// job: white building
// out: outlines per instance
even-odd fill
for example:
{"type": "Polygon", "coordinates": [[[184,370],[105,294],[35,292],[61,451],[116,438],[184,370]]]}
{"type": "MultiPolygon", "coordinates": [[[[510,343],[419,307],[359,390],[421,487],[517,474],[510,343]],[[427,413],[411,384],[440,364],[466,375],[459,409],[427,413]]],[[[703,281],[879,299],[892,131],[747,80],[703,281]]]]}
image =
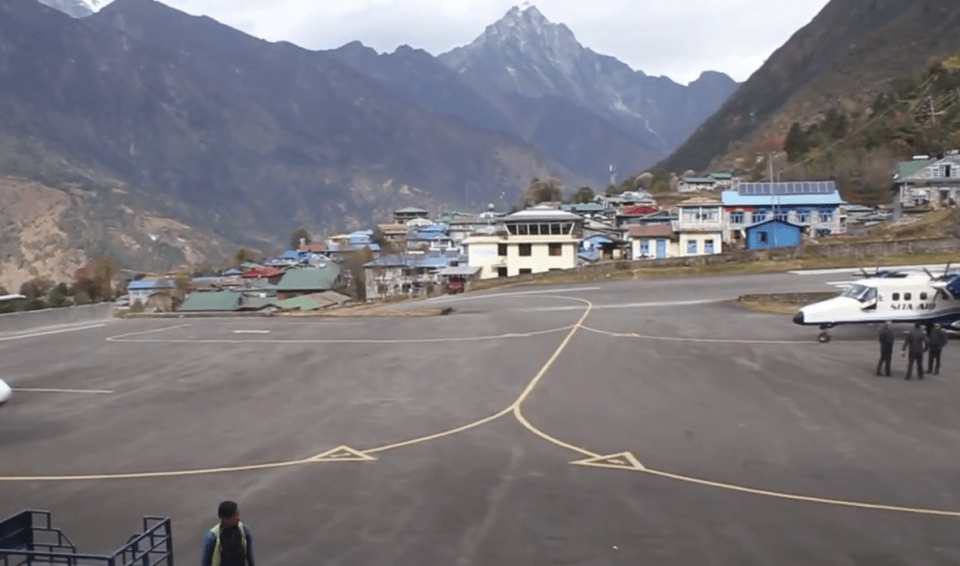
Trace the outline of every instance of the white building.
{"type": "Polygon", "coordinates": [[[479,279],[512,276],[573,268],[577,266],[577,250],[582,234],[584,219],[578,215],[546,207],[535,207],[500,218],[498,225],[479,229],[462,242],[470,266],[481,267],[479,279]]]}
{"type": "Polygon", "coordinates": [[[679,234],[679,255],[684,256],[709,255],[722,253],[722,242],[725,225],[723,218],[723,203],[715,199],[696,197],[678,204],[679,213],[678,220],[672,223],[673,230],[679,234]]]}

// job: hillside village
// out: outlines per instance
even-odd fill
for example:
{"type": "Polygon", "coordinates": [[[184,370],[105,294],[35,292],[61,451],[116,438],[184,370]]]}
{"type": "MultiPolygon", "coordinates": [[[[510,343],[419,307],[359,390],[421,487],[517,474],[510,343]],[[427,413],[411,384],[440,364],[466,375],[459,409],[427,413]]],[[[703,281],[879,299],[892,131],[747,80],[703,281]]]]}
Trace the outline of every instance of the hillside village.
{"type": "Polygon", "coordinates": [[[833,181],[748,182],[726,171],[681,178],[678,189],[681,200],[672,206],[662,204],[651,194],[642,190],[599,196],[586,203],[543,202],[509,214],[491,209],[474,215],[453,210],[434,215],[427,210],[410,206],[393,212],[393,218],[372,228],[310,242],[303,238],[299,247],[260,261],[245,261],[214,275],[194,277],[185,285],[176,281],[176,274],[129,281],[119,305],[138,311],[227,312],[317,311],[359,302],[463,292],[475,281],[573,269],[586,264],[615,260],[646,260],[716,254],[736,249],[760,249],[798,245],[802,242],[853,236],[889,219],[955,205],[960,199],[960,154],[953,152],[938,159],[921,156],[898,164],[893,176],[892,204],[874,207],[846,203],[833,181]]]}

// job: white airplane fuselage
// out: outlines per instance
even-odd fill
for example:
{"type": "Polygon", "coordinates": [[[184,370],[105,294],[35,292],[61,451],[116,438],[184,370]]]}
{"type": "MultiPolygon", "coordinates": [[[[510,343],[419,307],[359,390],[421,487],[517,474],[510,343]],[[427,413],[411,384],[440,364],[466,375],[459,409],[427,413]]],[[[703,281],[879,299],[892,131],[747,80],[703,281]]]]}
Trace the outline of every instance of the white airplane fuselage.
{"type": "Polygon", "coordinates": [[[9,400],[12,395],[12,391],[9,385],[8,385],[0,378],[0,406],[2,406],[9,400]]]}
{"type": "Polygon", "coordinates": [[[934,281],[929,275],[922,273],[909,273],[899,277],[883,277],[865,278],[852,282],[840,296],[804,306],[794,316],[793,321],[797,324],[827,328],[844,324],[879,323],[886,321],[906,323],[919,322],[926,324],[940,323],[945,329],[960,329],[960,297],[955,296],[947,287],[954,278],[941,278],[934,281]]]}

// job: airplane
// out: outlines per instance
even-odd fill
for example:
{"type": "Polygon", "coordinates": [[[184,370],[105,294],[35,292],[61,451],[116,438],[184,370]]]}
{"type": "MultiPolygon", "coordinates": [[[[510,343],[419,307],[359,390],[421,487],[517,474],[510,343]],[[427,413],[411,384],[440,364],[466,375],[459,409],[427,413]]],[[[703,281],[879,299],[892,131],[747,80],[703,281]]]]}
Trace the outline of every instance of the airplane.
{"type": "MultiPolygon", "coordinates": [[[[12,389],[0,378],[0,408],[9,400],[12,395],[12,389]]],[[[15,294],[7,294],[5,295],[0,295],[0,302],[11,300],[25,299],[25,295],[15,294]]]]}
{"type": "Polygon", "coordinates": [[[922,323],[929,331],[934,323],[938,323],[950,334],[960,333],[960,272],[950,273],[948,263],[942,275],[934,276],[926,267],[921,271],[876,271],[871,275],[861,268],[863,277],[849,284],[836,284],[846,289],[838,296],[804,306],[793,317],[793,322],[798,325],[809,326],[817,325],[822,331],[817,337],[821,343],[829,342],[831,337],[827,330],[840,325],[863,324],[877,324],[889,321],[896,323],[922,323]]]}

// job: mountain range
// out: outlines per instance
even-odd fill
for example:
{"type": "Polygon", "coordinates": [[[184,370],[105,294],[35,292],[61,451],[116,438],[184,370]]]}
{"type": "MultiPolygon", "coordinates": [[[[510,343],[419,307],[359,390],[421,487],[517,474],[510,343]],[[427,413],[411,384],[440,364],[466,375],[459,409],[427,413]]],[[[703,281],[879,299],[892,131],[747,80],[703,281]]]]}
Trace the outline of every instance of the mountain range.
{"type": "Polygon", "coordinates": [[[851,110],[874,101],[879,94],[892,92],[892,82],[916,75],[931,62],[960,52],[960,4],[955,0],[831,0],[811,22],[798,31],[762,65],[720,109],[711,117],[672,155],[657,166],[675,171],[737,165],[755,158],[755,143],[774,136],[784,136],[795,121],[805,125],[818,120],[830,108],[851,110]]]}
{"type": "MultiPolygon", "coordinates": [[[[473,44],[437,57],[407,47],[382,56],[356,43],[326,52],[259,40],[206,17],[193,17],[151,0],[45,0],[57,10],[33,0],[0,0],[0,175],[0,186],[23,187],[25,178],[57,191],[65,209],[44,224],[62,235],[41,247],[42,232],[28,238],[16,229],[0,233],[5,262],[0,263],[0,283],[9,284],[36,265],[31,258],[73,254],[72,265],[100,251],[122,255],[132,269],[165,269],[180,263],[223,262],[223,250],[241,243],[263,248],[281,243],[298,226],[317,233],[358,229],[386,219],[399,206],[511,206],[534,177],[557,177],[570,187],[605,186],[610,163],[622,171],[640,170],[664,155],[696,124],[674,125],[684,114],[710,115],[737,84],[711,72],[687,88],[641,74],[581,47],[566,27],[549,23],[536,9],[512,10],[473,44]],[[505,83],[500,75],[483,76],[495,60],[546,80],[505,83]],[[182,229],[150,232],[135,219],[155,218],[182,229]],[[498,48],[491,34],[510,34],[498,48]],[[642,106],[633,99],[660,99],[658,104],[642,106]],[[620,99],[611,95],[619,83],[625,90],[620,99]],[[165,253],[144,252],[164,244],[165,253]],[[75,242],[85,243],[78,256],[75,242]]],[[[18,220],[0,206],[8,224],[18,220]]]]}

